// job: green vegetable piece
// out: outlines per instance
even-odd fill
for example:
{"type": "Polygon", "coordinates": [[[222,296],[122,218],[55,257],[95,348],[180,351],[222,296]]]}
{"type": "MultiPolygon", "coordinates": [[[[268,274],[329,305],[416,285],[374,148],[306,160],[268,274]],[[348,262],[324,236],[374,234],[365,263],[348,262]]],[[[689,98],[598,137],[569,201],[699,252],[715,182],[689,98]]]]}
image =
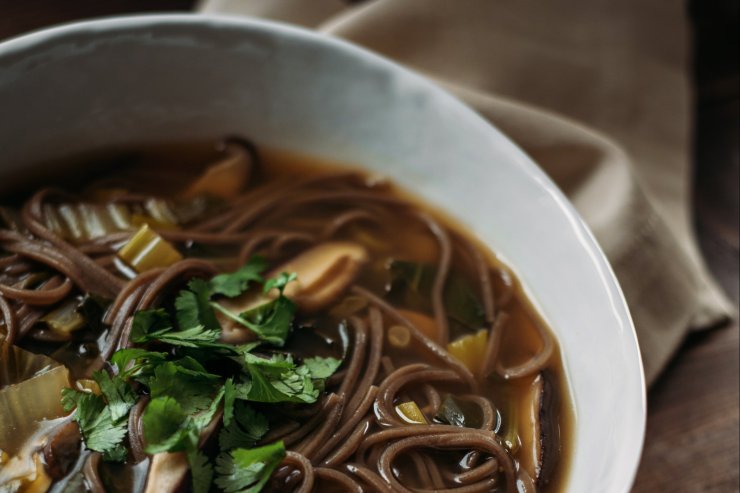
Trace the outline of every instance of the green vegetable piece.
{"type": "Polygon", "coordinates": [[[234,412],[234,408],[236,397],[236,390],[233,378],[228,378],[224,384],[224,403],[223,420],[224,426],[229,426],[233,417],[234,412]]]}
{"type": "Polygon", "coordinates": [[[241,356],[243,367],[250,376],[250,380],[237,386],[236,391],[237,398],[257,402],[271,403],[282,402],[311,403],[315,402],[319,394],[319,389],[315,386],[309,370],[305,365],[297,367],[290,356],[274,355],[269,358],[260,357],[244,351],[241,356]]]}
{"type": "Polygon", "coordinates": [[[210,304],[211,288],[208,282],[202,279],[194,278],[189,282],[187,290],[181,290],[175,302],[176,312],[178,325],[181,330],[200,326],[208,330],[214,330],[221,329],[210,304]]]}
{"type": "Polygon", "coordinates": [[[248,263],[236,272],[217,275],[209,282],[212,295],[223,295],[230,298],[238,296],[247,290],[252,282],[263,283],[264,280],[261,274],[267,267],[267,263],[263,258],[255,256],[250,259],[248,263]]]}
{"type": "Polygon", "coordinates": [[[226,346],[216,343],[220,334],[220,330],[208,329],[202,326],[197,326],[188,329],[177,331],[171,331],[163,333],[158,333],[152,334],[150,339],[155,339],[161,342],[175,346],[195,348],[214,348],[221,349],[226,346]]]}
{"type": "Polygon", "coordinates": [[[210,491],[214,473],[213,468],[204,453],[198,450],[187,452],[188,460],[193,483],[193,493],[207,493],[210,491]]]}
{"type": "Polygon", "coordinates": [[[462,400],[456,399],[452,395],[447,395],[441,404],[434,419],[435,422],[461,427],[478,428],[482,425],[483,417],[480,409],[476,404],[462,400]]]}
{"type": "Polygon", "coordinates": [[[206,409],[210,405],[217,383],[218,376],[207,373],[199,364],[190,358],[185,358],[179,362],[168,361],[157,366],[154,370],[153,378],[142,381],[149,387],[153,399],[160,397],[170,397],[176,400],[182,407],[185,413],[189,414],[206,409]]]}
{"type": "Polygon", "coordinates": [[[290,330],[296,309],[296,305],[290,300],[282,295],[278,298],[238,315],[228,310],[216,303],[212,303],[213,307],[236,322],[250,329],[263,341],[280,347],[284,345],[290,330]]]}
{"type": "Polygon", "coordinates": [[[275,277],[267,280],[264,284],[263,289],[263,293],[265,294],[269,293],[272,289],[278,289],[281,296],[284,291],[287,284],[297,279],[297,275],[295,272],[291,273],[284,272],[275,277]]]}
{"type": "Polygon", "coordinates": [[[319,356],[311,358],[306,358],[303,362],[310,372],[312,379],[325,379],[333,375],[342,364],[342,360],[330,357],[322,357],[319,356]]]}
{"type": "Polygon", "coordinates": [[[130,339],[136,343],[143,343],[152,339],[152,334],[159,333],[164,333],[173,329],[168,313],[163,309],[156,309],[152,310],[143,310],[135,312],[132,323],[130,339]]]}
{"type": "Polygon", "coordinates": [[[170,396],[152,398],[142,416],[144,435],[147,443],[146,452],[153,454],[164,452],[184,451],[197,445],[197,431],[188,418],[187,414],[178,401],[170,396]]]}
{"type": "Polygon", "coordinates": [[[62,405],[67,412],[76,407],[74,418],[77,422],[88,449],[104,453],[104,460],[115,461],[125,460],[126,452],[122,442],[127,432],[127,419],[113,420],[110,410],[101,396],[80,392],[66,387],[62,392],[62,405]]]}
{"type": "MultiPolygon", "coordinates": [[[[144,310],[135,313],[132,323],[131,340],[139,344],[151,341],[158,341],[175,346],[195,348],[206,347],[221,348],[226,346],[216,343],[220,334],[220,328],[208,329],[202,325],[198,325],[182,330],[174,330],[169,317],[165,310],[161,309],[154,310],[144,310]]],[[[183,315],[183,318],[188,318],[193,314],[183,315]]]]}
{"type": "Polygon", "coordinates": [[[250,406],[243,401],[235,402],[234,413],[234,419],[229,422],[221,431],[219,437],[219,446],[222,451],[227,451],[236,448],[251,448],[266,434],[269,428],[267,418],[256,411],[250,406]]]}
{"type": "Polygon", "coordinates": [[[165,361],[168,353],[150,351],[140,348],[127,348],[116,351],[111,357],[110,363],[116,367],[121,378],[141,377],[152,372],[155,365],[165,361]]]}
{"type": "Polygon", "coordinates": [[[284,445],[282,441],[278,441],[262,447],[249,449],[236,449],[227,454],[223,454],[217,458],[216,469],[217,476],[215,480],[216,485],[226,493],[257,493],[261,491],[275,469],[282,461],[286,454],[284,445]]]}
{"type": "Polygon", "coordinates": [[[244,369],[251,378],[247,381],[235,386],[235,392],[238,399],[269,403],[283,402],[312,403],[316,401],[326,379],[341,365],[341,361],[333,358],[307,358],[301,366],[297,366],[289,355],[274,354],[269,358],[261,357],[250,353],[251,348],[241,348],[240,361],[244,369]]]}
{"type": "Polygon", "coordinates": [[[221,386],[208,408],[203,411],[196,414],[193,418],[193,422],[199,433],[211,423],[215,417],[219,409],[220,405],[225,393],[225,388],[221,386]]]}
{"type": "Polygon", "coordinates": [[[137,398],[136,394],[126,381],[120,377],[111,377],[105,369],[94,373],[93,377],[100,388],[107,401],[112,420],[117,421],[128,416],[130,410],[136,402],[137,398]]]}

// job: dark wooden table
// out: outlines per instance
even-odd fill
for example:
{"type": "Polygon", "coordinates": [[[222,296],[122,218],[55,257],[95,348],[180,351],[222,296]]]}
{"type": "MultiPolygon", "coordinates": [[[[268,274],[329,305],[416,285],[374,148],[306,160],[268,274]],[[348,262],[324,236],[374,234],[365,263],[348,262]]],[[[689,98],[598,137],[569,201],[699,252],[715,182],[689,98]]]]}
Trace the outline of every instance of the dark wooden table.
{"type": "MultiPolygon", "coordinates": [[[[740,383],[740,332],[736,322],[727,326],[689,336],[679,353],[649,393],[647,434],[643,458],[634,488],[634,492],[740,492],[739,415],[740,383]]],[[[694,67],[696,114],[695,127],[694,206],[695,222],[701,246],[710,267],[733,300],[738,303],[740,234],[739,159],[738,151],[740,87],[738,72],[738,2],[734,0],[718,0],[711,2],[696,0],[689,8],[694,27],[694,67]]],[[[192,8],[193,0],[0,0],[0,40],[31,30],[62,22],[121,13],[184,10],[192,8]]]]}

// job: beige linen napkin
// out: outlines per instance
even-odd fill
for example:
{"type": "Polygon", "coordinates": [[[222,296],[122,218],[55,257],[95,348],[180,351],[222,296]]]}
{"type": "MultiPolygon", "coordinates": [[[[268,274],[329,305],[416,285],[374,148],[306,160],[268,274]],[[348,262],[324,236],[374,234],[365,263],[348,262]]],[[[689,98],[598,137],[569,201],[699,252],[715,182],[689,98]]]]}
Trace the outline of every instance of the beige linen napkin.
{"type": "Polygon", "coordinates": [[[733,309],[704,267],[691,228],[689,202],[689,84],[687,74],[687,23],[682,2],[658,0],[516,0],[372,0],[360,3],[328,0],[204,0],[203,11],[256,16],[295,23],[343,37],[396,60],[439,81],[507,134],[543,167],[571,199],[593,231],[616,272],[635,321],[648,383],[654,380],[689,331],[715,325],[732,315],[733,309]]]}

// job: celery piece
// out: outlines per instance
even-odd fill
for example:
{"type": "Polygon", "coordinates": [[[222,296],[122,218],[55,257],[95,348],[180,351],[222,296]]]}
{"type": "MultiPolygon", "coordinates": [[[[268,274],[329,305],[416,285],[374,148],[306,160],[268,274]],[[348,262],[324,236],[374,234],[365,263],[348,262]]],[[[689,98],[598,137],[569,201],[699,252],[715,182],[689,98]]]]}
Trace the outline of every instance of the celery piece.
{"type": "Polygon", "coordinates": [[[118,252],[118,256],[127,264],[140,273],[156,268],[167,267],[181,260],[182,256],[171,244],[162,238],[145,223],[118,252]]]}

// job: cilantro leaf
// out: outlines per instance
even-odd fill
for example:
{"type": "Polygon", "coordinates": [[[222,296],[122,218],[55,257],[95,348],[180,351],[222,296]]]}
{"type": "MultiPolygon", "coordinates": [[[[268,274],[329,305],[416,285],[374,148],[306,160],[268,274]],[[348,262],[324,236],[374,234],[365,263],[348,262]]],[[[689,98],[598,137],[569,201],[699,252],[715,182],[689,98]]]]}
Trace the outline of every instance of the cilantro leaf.
{"type": "Polygon", "coordinates": [[[251,282],[264,283],[261,273],[267,268],[267,263],[262,257],[252,257],[248,263],[240,269],[232,273],[218,275],[211,279],[210,284],[211,293],[214,295],[219,294],[232,298],[238,296],[247,290],[251,282]]]}
{"type": "Polygon", "coordinates": [[[197,431],[181,405],[173,397],[165,396],[153,398],[146,407],[142,417],[144,435],[147,443],[146,452],[153,454],[164,452],[182,451],[197,445],[197,431]]]}
{"type": "Polygon", "coordinates": [[[287,284],[297,279],[297,275],[295,272],[291,273],[284,272],[273,278],[268,279],[264,284],[263,289],[263,293],[265,294],[269,293],[272,289],[278,289],[281,296],[282,295],[287,284]]]}
{"type": "Polygon", "coordinates": [[[249,352],[250,348],[240,348],[239,360],[250,379],[234,387],[238,399],[269,403],[284,402],[311,403],[315,402],[323,386],[324,380],[329,376],[341,365],[341,361],[334,358],[307,358],[303,365],[297,366],[290,355],[274,354],[269,358],[258,356],[249,352]]]}
{"type": "Polygon", "coordinates": [[[187,290],[181,290],[175,302],[176,314],[178,325],[181,330],[186,330],[194,327],[201,326],[208,330],[215,330],[220,329],[219,323],[216,319],[213,309],[210,305],[211,287],[207,281],[198,278],[194,278],[189,282],[187,290]]]}
{"type": "Polygon", "coordinates": [[[110,376],[106,370],[93,372],[93,377],[99,386],[107,401],[112,420],[117,421],[128,416],[129,411],[136,402],[137,397],[134,391],[123,378],[110,376]]]}
{"type": "Polygon", "coordinates": [[[237,397],[244,400],[268,403],[284,402],[311,403],[315,402],[319,394],[319,390],[315,387],[308,370],[305,366],[297,367],[289,360],[277,361],[279,366],[269,365],[270,360],[262,358],[256,358],[264,361],[264,363],[246,363],[246,368],[251,380],[237,387],[237,397]],[[286,363],[289,367],[285,368],[286,363]]]}
{"type": "Polygon", "coordinates": [[[207,457],[199,450],[187,452],[188,460],[193,483],[193,493],[208,493],[210,490],[213,477],[213,467],[209,462],[207,457]]]}
{"type": "Polygon", "coordinates": [[[244,365],[251,365],[259,367],[263,370],[277,377],[284,371],[294,369],[296,366],[291,355],[278,353],[272,354],[269,358],[253,354],[245,347],[240,354],[240,362],[244,365]]]}
{"type": "Polygon", "coordinates": [[[212,303],[213,307],[236,322],[252,330],[261,340],[282,348],[289,333],[296,309],[295,304],[283,295],[274,300],[237,315],[217,303],[212,303]]]}
{"type": "Polygon", "coordinates": [[[228,378],[224,384],[224,401],[223,420],[224,426],[229,426],[233,417],[236,394],[233,378],[228,378]]]}
{"type": "Polygon", "coordinates": [[[196,362],[190,358],[184,358],[178,362],[168,361],[157,366],[152,377],[143,381],[149,388],[153,399],[160,397],[170,397],[176,400],[182,407],[187,415],[207,408],[212,400],[212,396],[218,376],[208,373],[196,362]]]}
{"type": "Polygon", "coordinates": [[[282,461],[286,454],[284,445],[281,440],[265,446],[251,449],[236,449],[227,454],[223,454],[217,458],[216,468],[217,476],[215,482],[226,493],[258,493],[269,479],[273,471],[282,461]]]}
{"type": "Polygon", "coordinates": [[[303,360],[303,364],[307,367],[313,379],[325,379],[331,376],[342,364],[342,360],[330,357],[325,358],[318,356],[317,357],[307,358],[303,360]]]}
{"type": "Polygon", "coordinates": [[[172,330],[172,326],[170,318],[166,311],[160,308],[160,309],[136,311],[133,318],[130,339],[136,343],[142,343],[151,340],[150,334],[154,333],[165,332],[172,330]]]}
{"type": "Polygon", "coordinates": [[[149,339],[155,339],[174,346],[197,348],[210,345],[208,343],[215,343],[218,339],[220,335],[220,329],[206,329],[202,324],[185,330],[163,332],[150,334],[149,339]]]}
{"type": "Polygon", "coordinates": [[[219,437],[219,447],[224,451],[236,448],[251,448],[266,434],[269,428],[267,418],[242,401],[235,403],[234,412],[234,419],[224,426],[221,431],[219,437]]]}
{"type": "MultiPolygon", "coordinates": [[[[220,347],[216,342],[220,335],[220,326],[215,321],[215,328],[207,328],[202,325],[196,325],[180,330],[175,330],[167,313],[163,308],[154,310],[144,310],[135,313],[132,323],[131,340],[136,343],[143,343],[156,340],[165,343],[176,346],[196,348],[213,345],[220,347]]],[[[191,313],[188,308],[186,313],[178,313],[178,317],[186,321],[203,316],[207,319],[197,308],[192,308],[197,312],[191,313]]],[[[178,298],[182,306],[184,300],[189,298],[178,298]]],[[[215,320],[212,310],[210,316],[215,320]]],[[[190,308],[189,301],[184,303],[190,308]]],[[[199,306],[197,300],[195,304],[199,306]]]]}
{"type": "Polygon", "coordinates": [[[122,442],[127,432],[127,419],[114,420],[111,415],[110,409],[105,403],[102,397],[94,394],[81,392],[66,387],[62,392],[62,405],[67,412],[76,407],[74,418],[77,422],[88,449],[103,453],[105,460],[121,460],[125,459],[126,452],[122,442]]]}
{"type": "Polygon", "coordinates": [[[193,416],[193,422],[195,426],[199,431],[205,429],[213,420],[216,416],[219,410],[221,401],[225,393],[225,388],[221,386],[208,408],[201,412],[193,416]]]}
{"type": "Polygon", "coordinates": [[[315,385],[308,368],[304,366],[299,366],[294,371],[284,373],[279,380],[271,382],[274,388],[283,394],[291,396],[293,401],[297,402],[314,403],[318,398],[320,391],[315,385]]]}
{"type": "Polygon", "coordinates": [[[127,457],[128,453],[126,448],[123,443],[118,443],[116,446],[108,450],[103,453],[103,460],[107,462],[118,462],[120,463],[125,461],[127,457]]]}
{"type": "Polygon", "coordinates": [[[128,378],[148,372],[152,370],[151,366],[166,360],[167,353],[150,351],[140,348],[127,348],[116,351],[111,357],[110,362],[118,371],[119,376],[123,378],[128,378]]]}

